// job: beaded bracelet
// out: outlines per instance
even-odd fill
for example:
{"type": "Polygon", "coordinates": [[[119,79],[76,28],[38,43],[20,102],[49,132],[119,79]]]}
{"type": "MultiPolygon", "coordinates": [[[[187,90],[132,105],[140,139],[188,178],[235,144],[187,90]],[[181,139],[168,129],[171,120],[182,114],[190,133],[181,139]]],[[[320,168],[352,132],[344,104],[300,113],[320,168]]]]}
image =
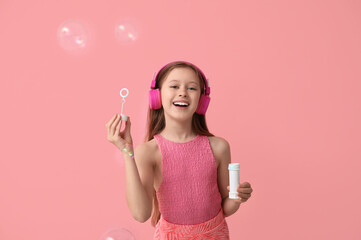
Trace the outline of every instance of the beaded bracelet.
{"type": "Polygon", "coordinates": [[[128,152],[129,156],[133,159],[134,159],[134,155],[133,151],[127,151],[129,150],[125,147],[130,146],[133,148],[133,146],[132,145],[127,143],[127,144],[124,145],[121,151],[124,152],[128,152]]]}

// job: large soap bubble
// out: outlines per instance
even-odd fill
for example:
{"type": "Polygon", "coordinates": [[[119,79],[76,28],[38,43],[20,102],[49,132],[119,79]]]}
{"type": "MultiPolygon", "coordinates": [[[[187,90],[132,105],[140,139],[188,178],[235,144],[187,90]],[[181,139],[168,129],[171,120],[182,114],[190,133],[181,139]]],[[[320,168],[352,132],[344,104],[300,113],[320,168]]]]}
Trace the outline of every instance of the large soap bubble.
{"type": "Polygon", "coordinates": [[[123,228],[116,228],[108,231],[104,234],[103,234],[99,240],[135,240],[135,238],[130,231],[127,230],[123,228]]]}
{"type": "Polygon", "coordinates": [[[84,50],[87,44],[88,39],[88,35],[86,30],[84,26],[79,22],[74,20],[70,20],[61,24],[58,29],[57,34],[57,38],[59,43],[62,48],[70,52],[76,53],[84,50]]]}

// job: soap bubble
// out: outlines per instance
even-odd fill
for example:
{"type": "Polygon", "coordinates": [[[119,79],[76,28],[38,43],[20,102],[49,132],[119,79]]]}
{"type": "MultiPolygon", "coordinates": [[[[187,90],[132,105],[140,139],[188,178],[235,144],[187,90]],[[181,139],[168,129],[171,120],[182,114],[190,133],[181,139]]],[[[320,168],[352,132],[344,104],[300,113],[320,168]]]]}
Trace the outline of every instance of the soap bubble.
{"type": "Polygon", "coordinates": [[[57,34],[58,41],[61,47],[66,50],[72,52],[77,52],[81,51],[86,47],[88,39],[88,35],[86,30],[85,28],[80,22],[72,20],[69,20],[60,25],[58,29],[57,34]]]}
{"type": "Polygon", "coordinates": [[[127,230],[123,228],[115,228],[117,229],[112,229],[105,233],[99,240],[135,240],[135,237],[127,230]]]}
{"type": "Polygon", "coordinates": [[[115,28],[115,35],[116,39],[123,43],[127,43],[136,41],[138,37],[138,32],[137,32],[135,27],[130,23],[125,21],[125,22],[118,23],[115,28]]]}

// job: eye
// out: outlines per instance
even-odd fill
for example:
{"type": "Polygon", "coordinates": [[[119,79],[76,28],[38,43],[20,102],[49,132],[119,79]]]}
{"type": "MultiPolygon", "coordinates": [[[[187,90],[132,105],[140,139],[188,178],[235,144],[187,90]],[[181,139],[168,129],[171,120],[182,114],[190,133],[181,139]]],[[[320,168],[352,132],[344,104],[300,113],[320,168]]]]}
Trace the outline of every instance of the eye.
{"type": "Polygon", "coordinates": [[[189,88],[192,90],[198,90],[195,88],[189,88]]]}
{"type": "Polygon", "coordinates": [[[176,88],[178,86],[170,86],[170,88],[176,88]]]}

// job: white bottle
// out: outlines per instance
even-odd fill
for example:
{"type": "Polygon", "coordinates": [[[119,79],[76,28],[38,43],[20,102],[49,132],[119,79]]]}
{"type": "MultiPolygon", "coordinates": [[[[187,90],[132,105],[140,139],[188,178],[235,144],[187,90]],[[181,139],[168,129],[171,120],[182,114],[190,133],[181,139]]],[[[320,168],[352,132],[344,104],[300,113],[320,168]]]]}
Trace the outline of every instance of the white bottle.
{"type": "Polygon", "coordinates": [[[230,187],[229,198],[232,199],[240,199],[240,197],[238,195],[237,189],[240,183],[240,175],[239,177],[240,164],[238,163],[230,163],[228,167],[229,173],[229,179],[230,187]]]}

